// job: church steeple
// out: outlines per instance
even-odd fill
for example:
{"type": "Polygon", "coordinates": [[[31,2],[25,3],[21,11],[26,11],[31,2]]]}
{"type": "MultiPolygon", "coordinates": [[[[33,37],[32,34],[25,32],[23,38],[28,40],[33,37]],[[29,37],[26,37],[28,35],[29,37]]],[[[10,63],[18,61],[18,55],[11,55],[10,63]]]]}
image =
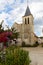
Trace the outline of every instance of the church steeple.
{"type": "Polygon", "coordinates": [[[24,16],[28,16],[32,14],[31,13],[28,5],[24,16]]]}
{"type": "Polygon", "coordinates": [[[28,16],[32,14],[31,13],[28,5],[28,0],[27,1],[27,6],[26,11],[24,16],[28,16]]]}

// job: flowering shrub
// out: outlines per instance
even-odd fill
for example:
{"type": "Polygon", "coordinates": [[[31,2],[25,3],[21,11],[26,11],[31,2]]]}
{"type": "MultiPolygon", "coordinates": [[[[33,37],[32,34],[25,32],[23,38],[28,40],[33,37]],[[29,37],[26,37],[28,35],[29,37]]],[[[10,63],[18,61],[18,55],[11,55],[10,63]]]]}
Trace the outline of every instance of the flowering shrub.
{"type": "Polygon", "coordinates": [[[0,34],[0,43],[3,42],[5,43],[6,42],[10,39],[10,37],[12,34],[12,32],[4,32],[0,34]]]}
{"type": "Polygon", "coordinates": [[[18,32],[16,32],[15,28],[11,28],[10,30],[9,26],[7,26],[7,30],[4,30],[3,26],[2,26],[4,21],[3,19],[0,25],[0,47],[2,47],[4,43],[4,46],[9,46],[10,45],[9,42],[12,42],[11,39],[13,40],[15,37],[17,40],[18,36],[18,32]]]}

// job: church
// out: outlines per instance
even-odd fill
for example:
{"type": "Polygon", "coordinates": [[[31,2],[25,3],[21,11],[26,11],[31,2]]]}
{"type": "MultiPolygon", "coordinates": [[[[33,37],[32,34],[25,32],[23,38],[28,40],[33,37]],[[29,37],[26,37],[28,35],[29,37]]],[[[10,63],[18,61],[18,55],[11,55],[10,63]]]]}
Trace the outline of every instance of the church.
{"type": "Polygon", "coordinates": [[[14,28],[19,32],[19,36],[18,41],[19,39],[19,44],[21,45],[23,41],[27,44],[30,44],[31,45],[38,41],[38,38],[34,32],[34,21],[33,23],[34,18],[30,11],[29,6],[27,6],[26,11],[24,16],[22,16],[22,24],[19,24],[15,22],[12,27],[13,28],[14,28]]]}

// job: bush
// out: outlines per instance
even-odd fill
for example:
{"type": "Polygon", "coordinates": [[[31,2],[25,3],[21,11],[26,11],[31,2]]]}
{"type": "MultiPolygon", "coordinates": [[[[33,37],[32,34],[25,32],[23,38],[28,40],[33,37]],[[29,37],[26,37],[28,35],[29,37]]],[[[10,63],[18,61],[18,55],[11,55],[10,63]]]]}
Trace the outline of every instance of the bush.
{"type": "Polygon", "coordinates": [[[31,46],[36,47],[39,45],[39,44],[36,40],[36,43],[31,46]]]}
{"type": "Polygon", "coordinates": [[[11,48],[10,47],[10,51],[8,48],[5,56],[5,63],[3,62],[0,64],[5,65],[29,65],[30,63],[30,59],[28,53],[28,52],[23,50],[18,47],[19,48],[13,48],[15,47],[11,48]]]}
{"type": "Polygon", "coordinates": [[[36,41],[33,45],[29,44],[25,44],[24,40],[22,43],[22,47],[36,47],[40,44],[36,41]]]}
{"type": "Polygon", "coordinates": [[[30,63],[30,59],[28,57],[28,52],[20,49],[16,49],[14,55],[14,65],[29,65],[30,63]]]}

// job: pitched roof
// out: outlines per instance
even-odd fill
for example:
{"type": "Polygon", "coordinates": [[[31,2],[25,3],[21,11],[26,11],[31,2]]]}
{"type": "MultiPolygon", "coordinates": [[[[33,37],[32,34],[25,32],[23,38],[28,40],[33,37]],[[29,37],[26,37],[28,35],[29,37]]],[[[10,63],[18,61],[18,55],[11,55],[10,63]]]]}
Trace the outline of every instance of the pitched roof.
{"type": "Polygon", "coordinates": [[[24,16],[28,16],[32,14],[31,13],[29,8],[28,5],[24,16]]]}

